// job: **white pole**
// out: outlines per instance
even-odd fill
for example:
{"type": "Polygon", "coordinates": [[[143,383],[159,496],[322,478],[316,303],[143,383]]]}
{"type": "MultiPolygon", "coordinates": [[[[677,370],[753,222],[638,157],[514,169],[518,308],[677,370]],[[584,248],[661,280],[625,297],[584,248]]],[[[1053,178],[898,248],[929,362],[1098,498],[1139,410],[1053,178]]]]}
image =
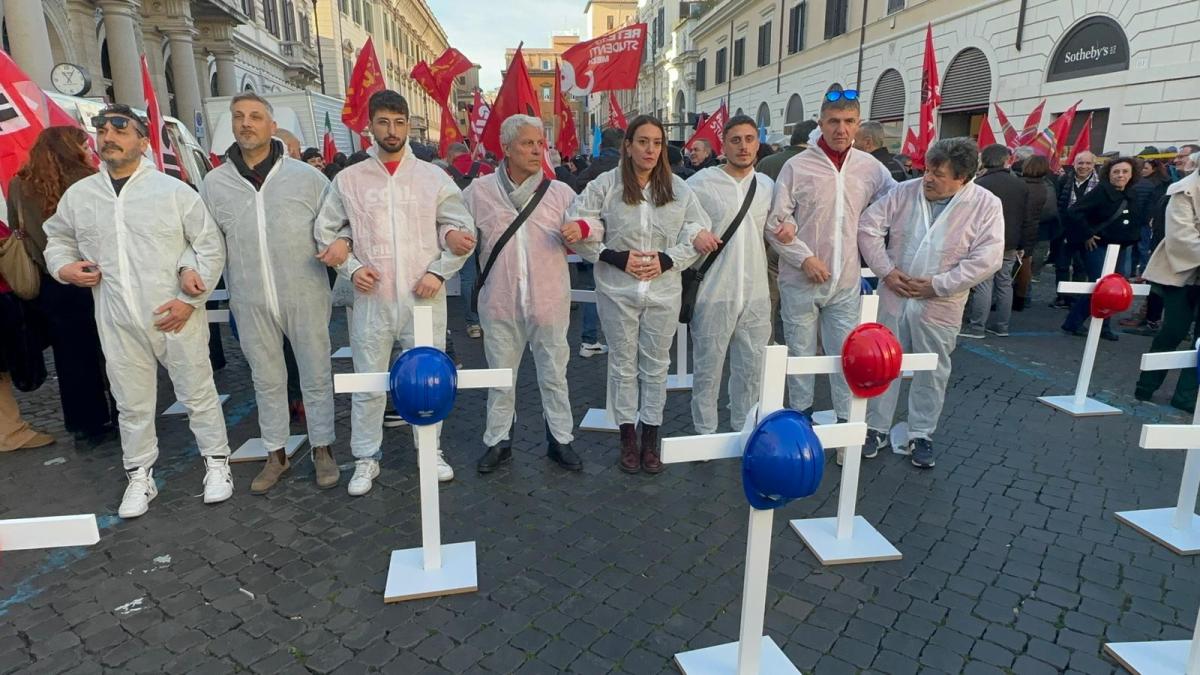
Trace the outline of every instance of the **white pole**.
{"type": "MultiPolygon", "coordinates": [[[[1085,405],[1092,372],[1098,347],[1098,343],[1104,320],[1092,317],[1090,321],[1083,358],[1080,369],[1074,394],[1074,404],[1076,409],[1080,409],[1085,405]]],[[[1120,245],[1112,244],[1107,247],[1100,277],[1103,277],[1114,272],[1119,254],[1120,245]]]]}
{"type": "Polygon", "coordinates": [[[1192,641],[1191,642],[1185,675],[1200,675],[1200,614],[1198,614],[1192,641]]]}
{"type": "Polygon", "coordinates": [[[422,532],[422,545],[425,570],[441,569],[441,549],[439,495],[436,460],[438,425],[425,425],[415,427],[418,440],[418,451],[422,532]]]}
{"type": "Polygon", "coordinates": [[[677,356],[676,373],[680,378],[685,377],[688,373],[688,366],[687,362],[688,354],[688,324],[679,323],[677,333],[677,356]]]}
{"type": "MultiPolygon", "coordinates": [[[[1181,488],[1173,521],[1173,527],[1177,529],[1185,529],[1189,527],[1195,515],[1195,510],[1197,502],[1197,495],[1200,490],[1200,448],[1193,448],[1186,451],[1181,488]]],[[[1193,415],[1193,425],[1200,425],[1200,407],[1197,407],[1193,415]]]]}
{"type": "Polygon", "coordinates": [[[761,649],[765,618],[765,610],[768,581],[773,515],[773,510],[759,510],[751,508],[749,516],[746,562],[742,599],[737,675],[760,675],[761,649]]]}
{"type": "MultiPolygon", "coordinates": [[[[843,465],[839,489],[838,507],[836,519],[836,539],[841,540],[852,539],[862,453],[861,446],[845,448],[843,465]]],[[[864,398],[852,397],[850,405],[849,422],[865,422],[868,400],[864,398]]]]}

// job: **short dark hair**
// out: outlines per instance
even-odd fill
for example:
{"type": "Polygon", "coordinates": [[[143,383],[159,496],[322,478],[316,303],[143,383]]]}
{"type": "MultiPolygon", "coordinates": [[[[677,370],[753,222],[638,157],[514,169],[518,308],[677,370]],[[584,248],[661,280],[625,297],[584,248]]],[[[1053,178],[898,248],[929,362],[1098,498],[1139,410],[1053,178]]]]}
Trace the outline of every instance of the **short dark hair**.
{"type": "Polygon", "coordinates": [[[96,116],[103,116],[113,114],[119,115],[130,118],[135,122],[135,126],[141,129],[136,129],[143,138],[149,136],[149,124],[146,118],[135,112],[130,106],[120,103],[110,103],[100,110],[96,116]]]}
{"type": "Polygon", "coordinates": [[[323,157],[321,151],[314,147],[309,147],[304,150],[301,156],[301,160],[306,162],[311,159],[323,157]]]}
{"type": "Polygon", "coordinates": [[[808,140],[812,133],[819,125],[813,120],[805,120],[796,124],[790,139],[790,146],[799,146],[807,144],[808,140]]]}
{"type": "Polygon", "coordinates": [[[735,115],[727,121],[723,128],[722,137],[730,131],[734,127],[742,125],[749,125],[753,127],[757,130],[757,124],[755,120],[744,114],[735,115]]]}
{"type": "Polygon", "coordinates": [[[822,103],[820,109],[821,117],[828,110],[836,110],[840,111],[849,110],[853,110],[861,115],[861,107],[857,98],[852,99],[840,97],[832,102],[826,98],[822,98],[822,103]]]}
{"type": "Polygon", "coordinates": [[[1130,165],[1131,171],[1131,176],[1129,181],[1126,185],[1126,190],[1134,185],[1140,178],[1142,161],[1139,158],[1126,156],[1117,156],[1104,164],[1101,168],[1099,174],[1100,181],[1110,182],[1109,178],[1112,167],[1118,164],[1126,164],[1130,165]]]}
{"type": "Polygon", "coordinates": [[[625,138],[625,130],[611,127],[604,130],[601,135],[600,148],[605,148],[620,149],[625,138]]]}
{"type": "Polygon", "coordinates": [[[1185,144],[1180,146],[1180,150],[1185,149],[1185,148],[1189,149],[1191,153],[1200,153],[1200,145],[1194,144],[1185,144]]]}
{"type": "Polygon", "coordinates": [[[928,168],[939,166],[948,165],[956,179],[963,180],[972,178],[977,174],[979,163],[979,152],[977,144],[974,140],[967,137],[939,139],[929,149],[924,160],[928,168]]]}
{"type": "Polygon", "coordinates": [[[392,90],[384,89],[373,94],[368,101],[369,118],[373,119],[378,111],[384,111],[401,114],[409,116],[409,107],[405,98],[397,92],[392,90]]]}
{"type": "Polygon", "coordinates": [[[1011,153],[1007,146],[997,143],[984,147],[980,153],[982,166],[986,169],[992,169],[1003,168],[1010,157],[1011,153]]]}
{"type": "Polygon", "coordinates": [[[1022,167],[1022,175],[1027,178],[1041,178],[1050,173],[1049,162],[1046,157],[1037,154],[1025,160],[1022,167]]]}

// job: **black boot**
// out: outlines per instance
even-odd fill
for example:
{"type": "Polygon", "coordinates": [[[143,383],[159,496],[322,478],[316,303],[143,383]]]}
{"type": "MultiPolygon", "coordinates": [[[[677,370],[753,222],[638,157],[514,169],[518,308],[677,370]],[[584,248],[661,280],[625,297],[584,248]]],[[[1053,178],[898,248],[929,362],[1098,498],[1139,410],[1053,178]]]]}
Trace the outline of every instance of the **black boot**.
{"type": "Polygon", "coordinates": [[[580,457],[573,451],[570,444],[560,444],[552,435],[547,424],[546,428],[547,448],[547,456],[557,463],[563,468],[570,471],[578,471],[582,470],[582,462],[580,457]]]}
{"type": "Polygon", "coordinates": [[[477,466],[478,472],[484,474],[494,472],[499,466],[511,462],[512,458],[511,441],[505,440],[499,444],[488,448],[478,461],[477,466]]]}
{"type": "Polygon", "coordinates": [[[636,431],[634,424],[620,424],[620,431],[621,449],[619,463],[619,468],[625,473],[636,473],[640,471],[641,464],[636,431]]]}

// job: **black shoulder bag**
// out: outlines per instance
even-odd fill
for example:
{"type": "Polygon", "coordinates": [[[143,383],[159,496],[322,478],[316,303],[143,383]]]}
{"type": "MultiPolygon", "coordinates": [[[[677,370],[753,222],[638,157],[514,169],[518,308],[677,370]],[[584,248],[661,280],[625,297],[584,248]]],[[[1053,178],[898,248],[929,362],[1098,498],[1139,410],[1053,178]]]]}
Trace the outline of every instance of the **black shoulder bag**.
{"type": "Polygon", "coordinates": [[[478,275],[474,287],[471,291],[471,306],[472,312],[478,312],[478,300],[480,292],[501,251],[506,244],[536,208],[547,191],[552,181],[548,179],[543,179],[533,196],[494,245],[486,264],[478,275]]]}
{"type": "Polygon", "coordinates": [[[679,323],[690,323],[692,317],[699,288],[705,275],[741,224],[749,209],[755,195],[757,183],[757,176],[751,183],[740,209],[722,236],[722,241],[717,250],[710,254],[699,268],[689,268],[682,271],[682,294],[679,318],[679,323]]]}

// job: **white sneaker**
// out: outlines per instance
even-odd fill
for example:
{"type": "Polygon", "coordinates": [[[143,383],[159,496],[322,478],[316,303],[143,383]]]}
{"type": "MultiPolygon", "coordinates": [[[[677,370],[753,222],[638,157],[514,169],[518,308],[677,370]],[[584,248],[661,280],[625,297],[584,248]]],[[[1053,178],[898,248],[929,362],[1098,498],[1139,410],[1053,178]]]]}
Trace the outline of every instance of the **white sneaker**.
{"type": "Polygon", "coordinates": [[[443,451],[439,449],[437,459],[437,476],[439,482],[448,482],[454,480],[454,472],[451,466],[446,462],[443,451]]]}
{"type": "Polygon", "coordinates": [[[233,493],[233,483],[228,456],[205,457],[206,471],[204,482],[204,504],[216,504],[229,499],[233,493]]]}
{"type": "Polygon", "coordinates": [[[395,428],[407,425],[407,423],[401,415],[389,413],[384,415],[383,428],[395,428]]]}
{"type": "Polygon", "coordinates": [[[148,470],[140,467],[134,470],[127,472],[129,483],[125,492],[119,508],[119,516],[126,519],[138,517],[147,512],[149,503],[157,496],[158,492],[153,476],[153,470],[148,470]]]}
{"type": "Polygon", "coordinates": [[[582,343],[580,348],[579,355],[584,358],[589,358],[593,356],[608,354],[609,349],[605,344],[599,343],[582,343]]]}
{"type": "Polygon", "coordinates": [[[373,480],[379,475],[380,470],[378,461],[371,459],[358,459],[356,463],[355,471],[348,484],[348,494],[351,496],[362,496],[370,492],[373,487],[373,480]]]}

